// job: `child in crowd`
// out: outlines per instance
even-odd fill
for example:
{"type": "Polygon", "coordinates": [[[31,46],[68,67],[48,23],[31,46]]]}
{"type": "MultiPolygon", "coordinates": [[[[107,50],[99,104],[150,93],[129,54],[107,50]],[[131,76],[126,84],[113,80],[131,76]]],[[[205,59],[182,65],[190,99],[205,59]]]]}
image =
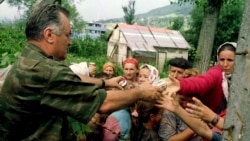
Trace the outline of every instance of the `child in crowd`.
{"type": "Polygon", "coordinates": [[[155,106],[154,107],[154,103],[145,101],[138,101],[137,103],[137,107],[138,117],[139,131],[137,136],[136,141],[160,141],[160,138],[155,128],[156,127],[159,125],[162,115],[163,110],[162,109],[155,106]]]}
{"type": "MultiPolygon", "coordinates": [[[[156,130],[155,132],[155,127],[160,123],[162,112],[163,110],[154,106],[154,103],[152,103],[144,101],[138,101],[135,105],[132,110],[132,121],[133,119],[131,137],[133,140],[140,141],[146,141],[151,140],[156,141],[160,140],[159,136],[158,135],[156,130]]],[[[154,67],[150,65],[146,64],[144,64],[140,66],[140,67],[138,79],[138,84],[145,83],[151,83],[155,82],[159,79],[159,75],[158,70],[154,67]]]]}

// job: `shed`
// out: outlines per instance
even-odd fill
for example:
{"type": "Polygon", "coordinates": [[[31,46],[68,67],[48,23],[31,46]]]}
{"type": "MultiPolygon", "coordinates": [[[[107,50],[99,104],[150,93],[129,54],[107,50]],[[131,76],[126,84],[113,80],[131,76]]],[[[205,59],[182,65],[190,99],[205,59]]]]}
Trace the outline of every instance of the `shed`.
{"type": "Polygon", "coordinates": [[[108,38],[108,42],[107,55],[111,62],[115,62],[121,65],[124,60],[129,57],[133,57],[137,59],[141,63],[148,63],[152,62],[156,64],[156,66],[160,72],[162,71],[164,66],[165,60],[170,58],[179,57],[188,58],[188,51],[190,48],[190,46],[184,38],[179,31],[153,27],[145,26],[134,25],[130,25],[122,23],[118,23],[114,28],[110,34],[108,38]]]}

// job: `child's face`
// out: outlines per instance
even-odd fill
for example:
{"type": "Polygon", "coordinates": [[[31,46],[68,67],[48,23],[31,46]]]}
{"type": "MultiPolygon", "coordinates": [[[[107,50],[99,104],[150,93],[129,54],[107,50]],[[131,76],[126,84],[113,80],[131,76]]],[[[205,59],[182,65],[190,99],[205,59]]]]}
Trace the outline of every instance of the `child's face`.
{"type": "Polygon", "coordinates": [[[138,76],[139,83],[148,82],[149,82],[149,80],[150,70],[147,68],[142,68],[141,70],[140,68],[139,74],[139,78],[138,76]]]}

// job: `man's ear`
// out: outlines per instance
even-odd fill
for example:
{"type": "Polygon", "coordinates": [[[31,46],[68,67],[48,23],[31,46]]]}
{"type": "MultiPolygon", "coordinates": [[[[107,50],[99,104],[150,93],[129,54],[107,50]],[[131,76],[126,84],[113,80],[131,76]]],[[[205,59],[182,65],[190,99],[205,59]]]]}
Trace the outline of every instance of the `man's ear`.
{"type": "Polygon", "coordinates": [[[52,30],[53,29],[47,28],[46,28],[43,33],[44,38],[46,42],[50,43],[50,44],[54,42],[54,34],[52,30]]]}

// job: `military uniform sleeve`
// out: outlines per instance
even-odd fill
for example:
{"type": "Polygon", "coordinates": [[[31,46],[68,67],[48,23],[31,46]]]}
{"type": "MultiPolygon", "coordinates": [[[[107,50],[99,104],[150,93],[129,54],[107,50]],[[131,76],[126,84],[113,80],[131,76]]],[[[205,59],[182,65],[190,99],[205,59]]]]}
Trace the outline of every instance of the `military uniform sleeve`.
{"type": "Polygon", "coordinates": [[[69,67],[62,65],[57,65],[52,68],[53,70],[50,75],[48,83],[45,87],[45,89],[42,95],[41,104],[48,108],[54,110],[50,112],[58,112],[58,114],[65,113],[70,116],[83,123],[87,123],[98,110],[102,104],[106,96],[106,93],[104,89],[99,89],[97,85],[82,82],[79,77],[72,72],[69,67]]]}

